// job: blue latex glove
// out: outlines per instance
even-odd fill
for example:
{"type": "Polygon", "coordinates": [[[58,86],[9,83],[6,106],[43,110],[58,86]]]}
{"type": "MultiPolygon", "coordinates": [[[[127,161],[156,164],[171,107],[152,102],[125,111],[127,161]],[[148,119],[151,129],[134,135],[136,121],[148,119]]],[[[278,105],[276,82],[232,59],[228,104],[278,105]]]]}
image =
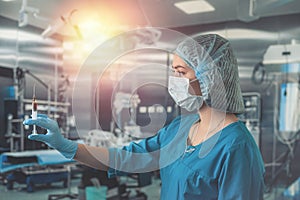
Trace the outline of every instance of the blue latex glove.
{"type": "Polygon", "coordinates": [[[24,125],[36,125],[43,128],[47,129],[47,134],[32,134],[28,136],[28,139],[33,140],[40,141],[45,143],[49,146],[57,150],[64,156],[69,159],[72,159],[75,155],[78,147],[77,143],[67,139],[63,137],[61,133],[58,125],[57,122],[51,119],[46,115],[39,114],[37,118],[38,119],[28,119],[23,122],[24,125]]]}

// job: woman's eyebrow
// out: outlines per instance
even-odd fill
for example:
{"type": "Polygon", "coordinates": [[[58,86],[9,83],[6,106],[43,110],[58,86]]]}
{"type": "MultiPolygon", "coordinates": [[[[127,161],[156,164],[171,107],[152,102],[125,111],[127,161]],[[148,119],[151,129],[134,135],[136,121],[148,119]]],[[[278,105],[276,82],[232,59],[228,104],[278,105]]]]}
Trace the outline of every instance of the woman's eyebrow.
{"type": "Polygon", "coordinates": [[[173,70],[174,69],[182,68],[185,69],[187,68],[181,65],[175,65],[177,66],[172,66],[173,70]]]}

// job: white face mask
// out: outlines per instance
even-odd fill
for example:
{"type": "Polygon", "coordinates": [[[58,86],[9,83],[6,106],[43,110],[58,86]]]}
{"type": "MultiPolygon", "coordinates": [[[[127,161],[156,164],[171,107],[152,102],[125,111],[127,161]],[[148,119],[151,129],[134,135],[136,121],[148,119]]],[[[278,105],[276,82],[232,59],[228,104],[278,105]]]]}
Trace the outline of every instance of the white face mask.
{"type": "Polygon", "coordinates": [[[168,89],[169,93],[173,99],[176,103],[178,105],[183,108],[184,108],[189,111],[198,110],[200,109],[203,104],[203,97],[201,96],[191,95],[189,92],[189,87],[190,83],[189,79],[182,77],[169,76],[169,80],[168,89]]]}

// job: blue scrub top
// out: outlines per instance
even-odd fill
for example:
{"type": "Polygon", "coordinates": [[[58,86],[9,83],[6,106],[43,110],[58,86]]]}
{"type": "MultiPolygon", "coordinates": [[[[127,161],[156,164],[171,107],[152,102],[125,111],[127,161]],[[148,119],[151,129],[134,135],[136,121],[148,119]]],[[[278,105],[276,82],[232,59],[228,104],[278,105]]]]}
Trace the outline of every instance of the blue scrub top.
{"type": "Polygon", "coordinates": [[[170,124],[159,131],[155,136],[145,139],[138,143],[133,142],[128,146],[121,149],[113,148],[109,149],[110,168],[108,172],[109,176],[120,175],[124,175],[124,172],[129,173],[135,173],[151,171],[156,169],[160,169],[162,183],[161,192],[161,199],[166,200],[173,199],[180,200],[182,199],[191,200],[195,199],[200,200],[258,200],[263,199],[264,179],[264,164],[258,148],[251,134],[242,122],[238,121],[229,125],[200,144],[196,146],[187,146],[186,143],[190,128],[200,117],[195,114],[175,118],[170,124]]]}

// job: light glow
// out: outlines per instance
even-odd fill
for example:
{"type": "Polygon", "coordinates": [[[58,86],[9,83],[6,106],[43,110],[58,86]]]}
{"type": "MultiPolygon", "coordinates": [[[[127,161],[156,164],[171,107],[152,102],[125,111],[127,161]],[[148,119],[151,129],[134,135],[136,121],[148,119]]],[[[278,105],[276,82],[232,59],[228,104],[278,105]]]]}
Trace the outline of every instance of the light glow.
{"type": "Polygon", "coordinates": [[[74,48],[74,43],[69,41],[64,41],[63,44],[63,49],[66,50],[73,50],[74,48]]]}
{"type": "Polygon", "coordinates": [[[110,38],[125,31],[124,26],[120,26],[112,17],[102,16],[98,13],[91,10],[79,10],[73,13],[69,20],[69,25],[71,25],[70,33],[77,35],[73,39],[69,39],[63,43],[64,49],[64,61],[69,62],[73,64],[78,64],[78,60],[83,62],[91,53],[97,47],[104,42],[110,38]]]}
{"type": "Polygon", "coordinates": [[[83,39],[88,39],[93,38],[97,35],[102,34],[103,36],[103,33],[100,33],[105,29],[101,26],[100,22],[93,20],[88,20],[79,23],[78,26],[83,37],[83,39]]]}

